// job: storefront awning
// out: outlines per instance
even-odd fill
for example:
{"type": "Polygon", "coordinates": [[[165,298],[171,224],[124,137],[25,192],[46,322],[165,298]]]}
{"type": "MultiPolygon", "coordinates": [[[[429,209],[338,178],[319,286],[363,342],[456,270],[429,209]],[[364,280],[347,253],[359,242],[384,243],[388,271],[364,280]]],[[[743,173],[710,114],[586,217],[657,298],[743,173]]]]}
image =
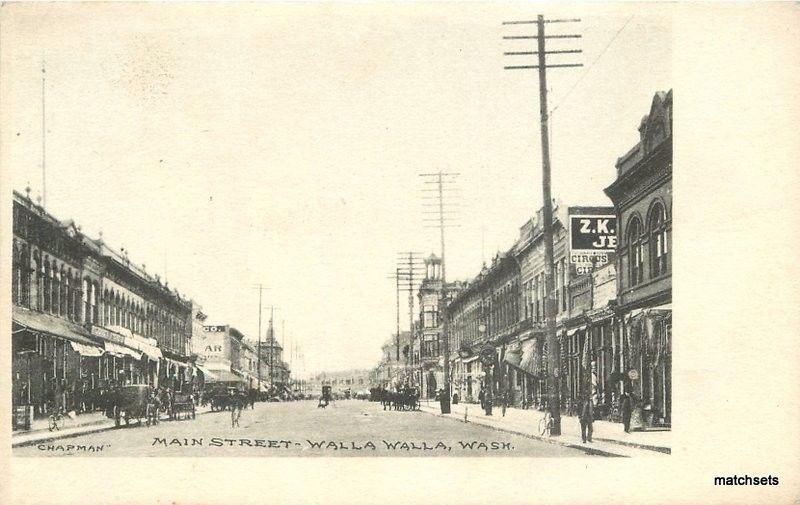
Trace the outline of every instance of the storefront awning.
{"type": "Polygon", "coordinates": [[[164,360],[167,362],[176,367],[182,367],[186,368],[187,367],[191,364],[166,357],[165,357],[160,358],[164,360]]]}
{"type": "Polygon", "coordinates": [[[503,355],[503,361],[515,367],[519,368],[521,362],[522,356],[522,350],[521,346],[519,342],[515,342],[506,346],[503,355]]]}
{"type": "Polygon", "coordinates": [[[210,377],[206,375],[205,382],[208,383],[213,383],[218,382],[223,383],[230,382],[234,382],[238,383],[243,381],[241,378],[229,370],[211,370],[210,377]]]}
{"type": "Polygon", "coordinates": [[[583,325],[576,328],[568,329],[566,333],[569,338],[578,332],[586,330],[587,326],[583,325]]]}
{"type": "Polygon", "coordinates": [[[534,338],[530,340],[527,340],[522,343],[522,358],[519,367],[526,372],[535,375],[539,375],[541,372],[541,354],[537,348],[537,342],[534,338]]]}
{"type": "Polygon", "coordinates": [[[124,346],[120,345],[110,342],[104,342],[105,351],[112,355],[120,357],[129,356],[133,358],[138,360],[142,358],[142,353],[134,349],[124,346]]]}
{"type": "Polygon", "coordinates": [[[70,344],[74,351],[78,353],[82,356],[89,357],[96,357],[100,356],[104,353],[104,349],[98,346],[94,345],[81,344],[76,342],[70,341],[70,344]]]}
{"type": "MultiPolygon", "coordinates": [[[[147,355],[150,359],[155,361],[163,357],[161,350],[156,346],[151,345],[146,343],[135,341],[131,346],[137,349],[147,355]]],[[[126,338],[126,344],[130,343],[126,338]]]]}
{"type": "Polygon", "coordinates": [[[204,376],[206,380],[214,375],[212,371],[208,368],[202,365],[196,365],[196,369],[200,371],[204,376]]]}
{"type": "Polygon", "coordinates": [[[479,355],[475,355],[473,356],[462,360],[462,363],[466,364],[469,363],[473,362],[479,359],[479,355]]]}
{"type": "Polygon", "coordinates": [[[48,314],[33,311],[14,305],[12,308],[12,322],[34,332],[44,333],[53,336],[63,338],[81,344],[92,346],[96,346],[96,342],[89,337],[89,333],[80,326],[60,318],[48,314]]]}
{"type": "Polygon", "coordinates": [[[162,353],[159,347],[158,347],[155,339],[145,337],[135,334],[125,327],[119,326],[111,325],[106,328],[123,336],[125,346],[135,349],[148,356],[152,360],[157,360],[162,358],[162,353]]]}

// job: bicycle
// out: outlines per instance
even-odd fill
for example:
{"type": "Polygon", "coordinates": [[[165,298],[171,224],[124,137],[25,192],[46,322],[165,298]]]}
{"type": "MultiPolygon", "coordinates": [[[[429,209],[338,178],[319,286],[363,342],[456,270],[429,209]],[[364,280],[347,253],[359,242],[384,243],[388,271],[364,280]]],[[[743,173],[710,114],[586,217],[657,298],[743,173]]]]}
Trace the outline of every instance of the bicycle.
{"type": "Polygon", "coordinates": [[[540,419],[538,428],[539,428],[538,432],[540,436],[550,436],[551,431],[554,425],[554,421],[550,412],[546,411],[542,419],[540,419]]]}

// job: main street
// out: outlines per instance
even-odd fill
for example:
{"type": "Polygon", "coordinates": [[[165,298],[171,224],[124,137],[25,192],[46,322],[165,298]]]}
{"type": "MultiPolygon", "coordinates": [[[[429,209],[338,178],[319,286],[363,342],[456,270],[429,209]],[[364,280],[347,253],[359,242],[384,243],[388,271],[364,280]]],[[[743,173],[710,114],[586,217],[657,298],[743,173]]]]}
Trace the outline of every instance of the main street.
{"type": "Polygon", "coordinates": [[[257,403],[254,410],[244,410],[240,419],[240,426],[231,428],[231,412],[202,413],[195,420],[163,421],[157,426],[132,426],[13,449],[15,456],[63,456],[69,454],[84,456],[409,456],[525,456],[530,457],[585,456],[582,451],[493,430],[476,424],[459,422],[418,411],[384,411],[379,403],[355,400],[336,401],[324,409],[317,408],[316,400],[284,403],[257,403]]]}

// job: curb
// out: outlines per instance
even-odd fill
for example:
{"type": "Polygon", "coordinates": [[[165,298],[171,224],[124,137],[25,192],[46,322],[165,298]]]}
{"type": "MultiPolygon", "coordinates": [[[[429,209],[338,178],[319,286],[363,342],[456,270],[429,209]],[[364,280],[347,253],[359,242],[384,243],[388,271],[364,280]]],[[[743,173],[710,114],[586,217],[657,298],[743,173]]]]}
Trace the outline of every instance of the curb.
{"type": "MultiPolygon", "coordinates": [[[[602,437],[594,436],[595,440],[619,445],[641,450],[646,450],[671,455],[671,448],[646,444],[602,437]]],[[[496,428],[499,430],[521,435],[528,435],[524,433],[502,428],[496,428]]],[[[530,435],[531,437],[545,441],[550,441],[550,439],[545,437],[541,437],[537,435],[530,435]]],[[[492,425],[480,423],[473,423],[488,427],[495,428],[492,425]]],[[[435,413],[435,408],[434,411],[429,413],[436,415],[443,417],[443,415],[435,413]]],[[[458,420],[464,422],[459,416],[458,420]]],[[[583,447],[572,444],[580,448],[583,447]]],[[[432,407],[428,406],[428,408],[434,408],[432,407]]]]}
{"type": "MultiPolygon", "coordinates": [[[[74,432],[64,433],[52,432],[48,437],[19,441],[15,443],[12,437],[12,448],[25,447],[38,444],[51,442],[57,440],[71,438],[113,430],[118,428],[110,419],[109,421],[110,425],[103,421],[100,421],[86,425],[89,429],[74,432]]],[[[210,409],[209,411],[197,412],[196,415],[201,415],[211,413],[210,409]]],[[[170,420],[167,416],[159,421],[163,421],[170,420]]]]}
{"type": "MultiPolygon", "coordinates": [[[[588,454],[610,457],[629,457],[608,451],[591,447],[561,441],[550,438],[498,427],[481,423],[471,422],[471,424],[479,425],[490,429],[496,431],[508,433],[543,442],[561,446],[580,450],[588,454]]],[[[453,417],[443,414],[439,414],[435,412],[424,411],[421,411],[437,417],[451,419],[468,425],[470,421],[466,421],[458,417],[453,417]]]]}
{"type": "Polygon", "coordinates": [[[671,448],[667,447],[656,446],[643,444],[638,443],[598,437],[593,437],[597,440],[616,444],[630,447],[643,450],[647,450],[667,454],[671,454],[671,448]]]}

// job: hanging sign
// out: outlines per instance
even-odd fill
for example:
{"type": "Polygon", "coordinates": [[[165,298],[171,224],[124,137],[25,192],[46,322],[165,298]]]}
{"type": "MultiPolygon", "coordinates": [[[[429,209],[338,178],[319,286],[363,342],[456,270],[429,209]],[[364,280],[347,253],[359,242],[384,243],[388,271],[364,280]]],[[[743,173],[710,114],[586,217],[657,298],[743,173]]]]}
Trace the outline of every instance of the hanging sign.
{"type": "Polygon", "coordinates": [[[482,348],[480,352],[480,358],[481,362],[485,365],[493,365],[496,360],[496,355],[494,347],[487,345],[482,348]]]}
{"type": "Polygon", "coordinates": [[[610,253],[616,250],[617,244],[617,218],[612,214],[570,214],[570,262],[575,266],[577,275],[589,273],[593,269],[608,263],[610,253]]]}

